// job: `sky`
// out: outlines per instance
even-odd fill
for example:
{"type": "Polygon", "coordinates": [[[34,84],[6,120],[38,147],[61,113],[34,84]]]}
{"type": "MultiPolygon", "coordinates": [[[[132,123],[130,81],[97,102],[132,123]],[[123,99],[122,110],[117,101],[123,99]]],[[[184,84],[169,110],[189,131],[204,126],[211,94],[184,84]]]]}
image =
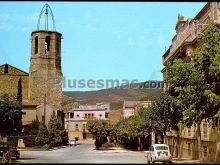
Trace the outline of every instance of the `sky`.
{"type": "MultiPolygon", "coordinates": [[[[163,67],[162,60],[162,56],[170,45],[171,41],[175,34],[175,26],[177,22],[178,13],[188,18],[193,18],[202,8],[207,3],[203,2],[48,2],[53,12],[57,31],[63,34],[62,45],[62,70],[65,81],[80,80],[82,79],[86,81],[92,79],[96,81],[100,79],[105,80],[109,79],[121,81],[125,79],[130,81],[135,80],[141,82],[149,80],[162,80],[162,76],[161,71],[163,67]]],[[[16,67],[24,71],[29,72],[30,57],[31,49],[31,32],[37,29],[37,23],[40,12],[46,2],[0,2],[0,34],[1,38],[0,43],[0,65],[7,63],[16,67]]],[[[81,91],[96,90],[99,88],[71,88],[67,86],[62,89],[64,90],[81,91]]],[[[50,23],[49,21],[49,28],[51,28],[50,23]]]]}

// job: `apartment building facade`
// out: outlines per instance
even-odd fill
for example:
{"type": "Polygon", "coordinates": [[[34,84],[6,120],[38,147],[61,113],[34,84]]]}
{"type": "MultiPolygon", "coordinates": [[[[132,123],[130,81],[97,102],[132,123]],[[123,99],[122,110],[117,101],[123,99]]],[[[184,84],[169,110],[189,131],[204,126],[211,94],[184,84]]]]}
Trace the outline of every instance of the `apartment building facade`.
{"type": "MultiPolygon", "coordinates": [[[[173,37],[171,46],[168,49],[163,56],[163,61],[164,67],[168,62],[172,62],[175,58],[176,59],[180,58],[187,62],[190,58],[194,49],[198,46],[197,38],[207,26],[210,19],[215,25],[220,25],[220,2],[208,2],[194,18],[190,19],[185,19],[184,16],[178,15],[178,20],[175,28],[176,30],[176,35],[173,37]]],[[[201,134],[202,151],[197,151],[197,140],[195,132],[197,128],[195,127],[188,128],[184,127],[180,127],[180,157],[185,158],[197,159],[198,152],[202,152],[202,161],[220,161],[220,141],[219,137],[220,133],[220,128],[219,121],[215,128],[210,127],[207,122],[203,121],[200,126],[201,134]]],[[[177,152],[177,135],[173,132],[167,132],[165,139],[165,143],[167,143],[172,147],[173,156],[175,156],[177,152]]],[[[162,70],[163,74],[165,70],[165,66],[162,70]]]]}
{"type": "Polygon", "coordinates": [[[65,113],[65,128],[68,133],[69,140],[73,140],[76,138],[78,138],[80,140],[91,139],[93,138],[90,132],[88,131],[87,126],[87,121],[91,119],[109,120],[108,113],[109,115],[110,108],[110,104],[108,103],[96,103],[96,105],[79,105],[79,107],[75,108],[72,109],[65,113]]]}

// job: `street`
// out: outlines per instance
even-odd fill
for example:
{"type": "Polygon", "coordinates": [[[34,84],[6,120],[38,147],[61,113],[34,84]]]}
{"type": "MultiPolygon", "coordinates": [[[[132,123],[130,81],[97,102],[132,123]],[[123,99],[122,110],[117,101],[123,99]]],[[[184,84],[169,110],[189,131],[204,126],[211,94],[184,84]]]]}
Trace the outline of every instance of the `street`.
{"type": "MultiPolygon", "coordinates": [[[[95,150],[94,141],[92,140],[87,140],[85,141],[79,141],[76,146],[68,146],[51,150],[47,151],[27,151],[21,150],[21,158],[18,160],[13,159],[12,162],[15,163],[91,163],[96,164],[111,163],[116,164],[125,163],[129,164],[129,163],[133,164],[137,163],[142,164],[147,164],[146,158],[144,157],[145,153],[144,151],[133,151],[117,148],[119,149],[111,150],[95,150]]],[[[173,162],[174,164],[179,163],[199,163],[198,161],[194,160],[185,160],[177,161],[174,157],[173,162]]]]}
{"type": "Polygon", "coordinates": [[[47,151],[21,151],[21,157],[20,159],[15,161],[15,163],[133,163],[146,163],[146,159],[144,156],[144,152],[130,151],[120,150],[116,150],[110,151],[112,150],[103,151],[95,150],[94,142],[92,141],[81,141],[83,142],[79,142],[77,146],[68,146],[65,148],[60,148],[55,150],[47,151]]]}

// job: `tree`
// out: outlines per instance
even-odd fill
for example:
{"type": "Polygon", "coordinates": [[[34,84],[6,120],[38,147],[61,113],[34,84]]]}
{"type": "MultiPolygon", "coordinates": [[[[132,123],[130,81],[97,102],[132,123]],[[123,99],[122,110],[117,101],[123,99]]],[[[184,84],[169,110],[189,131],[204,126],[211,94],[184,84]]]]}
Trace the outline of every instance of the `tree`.
{"type": "Polygon", "coordinates": [[[49,136],[49,142],[51,146],[59,146],[63,144],[65,141],[65,143],[67,142],[67,138],[65,130],[63,129],[61,121],[58,119],[56,114],[54,110],[53,112],[50,119],[48,126],[49,136]]]}
{"type": "Polygon", "coordinates": [[[40,146],[42,146],[46,144],[48,144],[49,140],[49,133],[47,128],[45,124],[43,122],[41,123],[40,124],[37,136],[35,140],[36,144],[40,146]]]}
{"type": "Polygon", "coordinates": [[[24,129],[23,133],[26,135],[37,135],[39,131],[39,129],[40,123],[38,119],[34,120],[31,122],[31,123],[24,127],[24,129]]]}
{"type": "Polygon", "coordinates": [[[15,124],[18,132],[20,133],[21,132],[23,127],[22,124],[22,78],[20,77],[18,82],[17,93],[17,100],[18,104],[20,104],[18,111],[20,111],[20,113],[16,115],[19,115],[17,116],[16,116],[15,120],[15,124]]]}
{"type": "Polygon", "coordinates": [[[140,108],[142,109],[138,110],[138,113],[133,116],[127,117],[129,118],[124,118],[120,119],[118,123],[114,125],[112,131],[114,136],[121,140],[121,143],[127,146],[131,147],[131,145],[138,148],[138,150],[142,150],[143,148],[143,141],[145,141],[145,140],[151,132],[151,127],[149,115],[150,113],[150,109],[148,108],[140,108]]]}
{"type": "Polygon", "coordinates": [[[152,131],[154,131],[158,133],[160,135],[161,139],[161,143],[165,142],[164,141],[164,135],[166,135],[166,132],[172,130],[173,130],[176,132],[177,136],[177,141],[176,150],[177,156],[181,156],[178,154],[180,153],[179,130],[179,123],[182,119],[183,115],[182,114],[181,108],[180,110],[176,105],[176,101],[175,97],[171,96],[171,95],[168,90],[168,92],[162,93],[158,99],[156,99],[152,106],[152,109],[150,115],[150,120],[152,123],[152,131]]]}
{"type": "Polygon", "coordinates": [[[111,129],[111,128],[108,122],[104,120],[94,119],[96,120],[88,120],[87,125],[88,129],[91,133],[96,139],[95,143],[96,147],[96,149],[99,149],[102,145],[103,144],[106,142],[107,136],[109,136],[111,129]]]}
{"type": "Polygon", "coordinates": [[[218,91],[219,89],[218,83],[220,82],[220,28],[210,23],[198,40],[199,45],[197,49],[192,53],[191,61],[187,63],[182,60],[175,60],[172,67],[173,76],[171,79],[176,93],[178,93],[177,100],[177,104],[181,109],[183,113],[183,117],[181,122],[188,127],[193,125],[197,125],[197,130],[196,134],[198,141],[198,145],[197,143],[199,153],[198,158],[202,157],[201,156],[201,134],[199,125],[204,119],[210,122],[210,123],[214,123],[215,116],[218,112],[220,108],[220,99],[218,91]]]}
{"type": "Polygon", "coordinates": [[[20,101],[18,101],[15,95],[7,94],[1,94],[0,97],[0,126],[1,124],[0,131],[0,135],[6,136],[6,135],[10,136],[11,135],[17,135],[20,133],[21,129],[19,122],[20,123],[21,123],[22,109],[22,105],[20,101]]]}

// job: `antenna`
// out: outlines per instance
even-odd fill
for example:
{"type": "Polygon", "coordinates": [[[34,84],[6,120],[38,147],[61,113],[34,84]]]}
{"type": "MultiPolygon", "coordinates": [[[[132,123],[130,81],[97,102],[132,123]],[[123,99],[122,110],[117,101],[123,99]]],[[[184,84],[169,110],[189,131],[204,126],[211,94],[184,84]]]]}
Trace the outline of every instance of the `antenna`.
{"type": "Polygon", "coordinates": [[[43,7],[40,13],[38,20],[37,26],[37,30],[39,30],[40,27],[40,23],[42,15],[45,14],[45,29],[44,30],[48,31],[48,14],[50,14],[52,18],[53,24],[53,31],[56,31],[55,23],[55,19],[54,18],[53,13],[49,5],[46,3],[43,7]]]}

